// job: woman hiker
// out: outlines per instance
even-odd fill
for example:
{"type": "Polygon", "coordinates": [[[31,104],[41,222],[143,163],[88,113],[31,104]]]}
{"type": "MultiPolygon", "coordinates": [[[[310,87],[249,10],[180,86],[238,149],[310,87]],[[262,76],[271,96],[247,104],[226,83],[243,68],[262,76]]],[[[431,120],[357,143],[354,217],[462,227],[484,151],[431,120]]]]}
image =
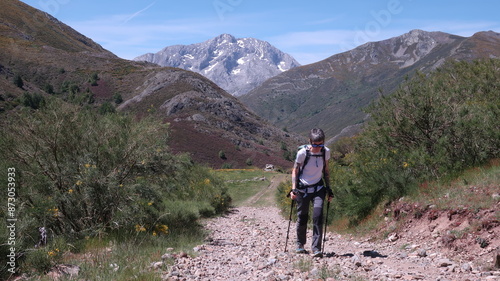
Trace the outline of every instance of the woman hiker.
{"type": "Polygon", "coordinates": [[[297,214],[298,218],[296,226],[297,240],[296,239],[297,253],[308,253],[305,249],[308,216],[310,203],[313,203],[313,232],[311,248],[314,257],[323,257],[322,249],[323,205],[326,195],[330,202],[333,196],[329,183],[329,173],[327,164],[330,157],[330,150],[324,144],[325,136],[323,131],[319,128],[315,128],[310,131],[309,139],[310,144],[303,147],[298,151],[292,172],[292,190],[290,194],[291,199],[297,201],[297,214]]]}

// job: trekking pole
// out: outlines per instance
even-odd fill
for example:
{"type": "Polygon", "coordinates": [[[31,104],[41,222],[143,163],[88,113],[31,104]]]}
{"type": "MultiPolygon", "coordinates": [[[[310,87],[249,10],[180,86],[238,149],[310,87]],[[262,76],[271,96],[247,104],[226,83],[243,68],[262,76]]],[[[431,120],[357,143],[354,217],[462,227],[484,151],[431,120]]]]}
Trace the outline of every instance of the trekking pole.
{"type": "Polygon", "coordinates": [[[327,201],[327,210],[326,212],[325,223],[323,237],[323,252],[326,253],[324,249],[325,249],[326,234],[327,230],[328,215],[329,211],[330,201],[327,201]]]}
{"type": "Polygon", "coordinates": [[[287,245],[289,237],[289,232],[292,219],[292,213],[294,205],[295,200],[292,199],[290,211],[288,227],[287,232],[285,245],[285,249],[284,252],[287,252],[287,245]]]}

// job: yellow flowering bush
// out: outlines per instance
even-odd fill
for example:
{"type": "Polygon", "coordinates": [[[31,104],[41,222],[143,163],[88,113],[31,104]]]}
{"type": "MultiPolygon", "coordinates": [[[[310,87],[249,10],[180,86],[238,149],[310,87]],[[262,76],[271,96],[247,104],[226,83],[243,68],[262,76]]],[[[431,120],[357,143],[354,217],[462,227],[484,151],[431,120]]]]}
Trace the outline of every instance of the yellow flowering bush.
{"type": "Polygon", "coordinates": [[[146,228],[142,225],[136,224],[135,227],[135,231],[138,232],[145,232],[146,230],[146,228]]]}
{"type": "Polygon", "coordinates": [[[39,236],[38,227],[44,226],[51,237],[70,237],[76,240],[117,231],[130,234],[146,233],[158,236],[168,234],[172,230],[198,226],[197,221],[200,217],[213,215],[227,210],[231,202],[224,181],[213,174],[208,168],[197,165],[185,154],[175,155],[170,152],[167,145],[168,126],[148,116],[137,121],[134,117],[116,113],[100,114],[90,108],[83,108],[54,99],[48,99],[45,106],[35,111],[19,110],[2,120],[5,130],[0,136],[0,166],[5,167],[16,167],[16,182],[18,190],[26,190],[16,194],[18,202],[23,202],[17,210],[19,225],[16,250],[26,255],[26,261],[49,260],[41,268],[50,263],[49,259],[61,257],[63,251],[61,247],[43,249],[43,251],[26,251],[33,247],[33,240],[39,236]]]}

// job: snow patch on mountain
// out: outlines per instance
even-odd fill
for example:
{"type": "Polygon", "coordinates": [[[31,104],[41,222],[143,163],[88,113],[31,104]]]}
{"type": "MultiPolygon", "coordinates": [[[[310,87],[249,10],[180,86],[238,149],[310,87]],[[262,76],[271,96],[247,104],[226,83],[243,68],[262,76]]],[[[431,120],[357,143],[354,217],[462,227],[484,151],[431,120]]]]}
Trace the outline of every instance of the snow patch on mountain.
{"type": "Polygon", "coordinates": [[[189,45],[181,45],[169,46],[156,53],[150,53],[142,55],[134,59],[136,61],[146,61],[158,64],[164,66],[176,67],[181,68],[199,73],[210,79],[229,93],[235,96],[241,96],[256,87],[269,78],[300,65],[294,58],[276,48],[267,42],[252,38],[241,38],[237,39],[233,36],[228,34],[223,34],[219,36],[201,43],[189,45]]]}

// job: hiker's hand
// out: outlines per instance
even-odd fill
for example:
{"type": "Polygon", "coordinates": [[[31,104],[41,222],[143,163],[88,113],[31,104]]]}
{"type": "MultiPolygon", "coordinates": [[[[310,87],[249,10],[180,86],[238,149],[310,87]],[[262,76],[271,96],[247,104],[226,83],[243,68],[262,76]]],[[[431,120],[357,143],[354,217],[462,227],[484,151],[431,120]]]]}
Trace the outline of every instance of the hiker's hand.
{"type": "Polygon", "coordinates": [[[334,195],[332,190],[330,186],[325,187],[327,188],[328,202],[331,202],[332,198],[333,200],[334,195]]]}
{"type": "Polygon", "coordinates": [[[298,197],[297,196],[294,191],[291,191],[290,193],[290,197],[293,201],[294,200],[298,197]]]}

